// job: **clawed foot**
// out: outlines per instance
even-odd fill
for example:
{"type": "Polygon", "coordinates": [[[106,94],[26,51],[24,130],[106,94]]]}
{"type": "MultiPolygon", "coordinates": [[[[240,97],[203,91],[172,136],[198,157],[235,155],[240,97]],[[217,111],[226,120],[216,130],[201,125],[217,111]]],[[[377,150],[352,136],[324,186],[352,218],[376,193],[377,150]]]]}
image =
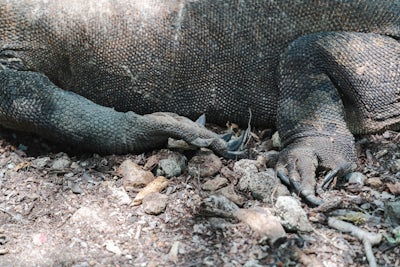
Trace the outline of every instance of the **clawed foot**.
{"type": "MultiPolygon", "coordinates": [[[[227,143],[226,151],[222,155],[223,157],[228,158],[233,158],[242,157],[246,154],[247,150],[244,148],[244,144],[246,143],[249,138],[251,129],[250,130],[250,126],[246,129],[247,130],[242,132],[240,136],[235,138],[234,135],[233,131],[230,130],[226,133],[222,135],[219,135],[219,139],[220,138],[227,143]]],[[[205,114],[202,114],[195,122],[198,124],[204,127],[206,122],[206,118],[205,114]]],[[[204,138],[200,140],[195,140],[194,144],[198,147],[208,147],[207,143],[206,141],[206,146],[202,145],[202,142],[204,142],[204,138]]],[[[210,140],[211,144],[213,140],[210,140]]]]}
{"type": "Polygon", "coordinates": [[[334,177],[341,177],[355,169],[355,154],[352,142],[348,143],[334,142],[328,138],[320,137],[310,137],[298,141],[291,144],[282,151],[276,166],[277,175],[283,183],[300,195],[311,205],[316,206],[323,204],[323,200],[316,196],[315,192],[316,186],[316,170],[320,167],[331,171],[326,175],[321,187],[325,190],[334,177]]]}
{"type": "Polygon", "coordinates": [[[162,133],[174,138],[183,140],[189,144],[199,148],[208,148],[212,150],[217,154],[226,158],[231,158],[244,157],[246,150],[244,145],[248,138],[250,130],[249,129],[242,133],[239,137],[235,138],[231,132],[228,133],[221,136],[209,130],[204,127],[206,121],[205,119],[205,115],[200,116],[195,122],[185,117],[172,113],[159,112],[150,114],[143,116],[148,119],[151,118],[151,125],[155,125],[160,129],[162,133]]]}

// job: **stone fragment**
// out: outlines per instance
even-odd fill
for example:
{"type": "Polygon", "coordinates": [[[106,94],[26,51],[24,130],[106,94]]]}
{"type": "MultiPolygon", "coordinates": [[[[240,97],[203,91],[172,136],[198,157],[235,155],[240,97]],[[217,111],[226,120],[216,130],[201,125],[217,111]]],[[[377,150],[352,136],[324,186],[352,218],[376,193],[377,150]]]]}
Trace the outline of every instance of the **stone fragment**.
{"type": "Polygon", "coordinates": [[[34,160],[32,160],[32,166],[40,170],[45,168],[49,163],[51,161],[50,157],[45,157],[41,158],[38,158],[34,160]]]}
{"type": "Polygon", "coordinates": [[[176,262],[174,263],[178,262],[178,256],[180,244],[180,241],[175,241],[172,246],[168,254],[168,259],[171,261],[176,262]]]}
{"type": "Polygon", "coordinates": [[[118,205],[128,205],[131,203],[131,199],[124,188],[122,186],[118,188],[117,189],[114,185],[110,185],[109,183],[108,188],[111,192],[111,196],[114,198],[118,205]]]}
{"type": "Polygon", "coordinates": [[[233,169],[234,172],[239,173],[242,175],[248,175],[253,174],[258,172],[257,165],[257,161],[248,159],[242,159],[236,162],[235,163],[233,169]]]}
{"type": "Polygon", "coordinates": [[[234,216],[234,212],[239,209],[239,208],[236,204],[229,200],[225,197],[221,195],[212,195],[202,200],[201,205],[200,204],[201,213],[202,213],[207,216],[212,216],[229,218],[233,218],[234,216]]]}
{"type": "Polygon", "coordinates": [[[64,154],[59,158],[55,159],[52,163],[50,168],[53,170],[58,171],[63,171],[68,168],[71,164],[71,161],[69,157],[65,154],[64,154]]]}
{"type": "Polygon", "coordinates": [[[245,198],[236,193],[234,189],[234,186],[230,185],[227,186],[222,188],[217,191],[217,193],[222,195],[228,199],[229,200],[233,202],[237,205],[239,206],[243,206],[245,202],[245,198]]]}
{"type": "Polygon", "coordinates": [[[188,165],[188,171],[191,176],[196,177],[208,177],[213,176],[218,173],[221,169],[222,167],[222,163],[221,159],[212,152],[210,151],[199,151],[199,153],[193,157],[192,158],[189,162],[188,165]]]}
{"type": "Polygon", "coordinates": [[[144,212],[151,215],[158,215],[164,212],[166,208],[168,199],[168,196],[164,195],[160,193],[152,193],[144,197],[142,203],[144,212]]]}
{"type": "Polygon", "coordinates": [[[351,184],[364,185],[365,181],[367,178],[363,173],[357,172],[352,172],[345,175],[345,179],[351,184]]]}
{"type": "Polygon", "coordinates": [[[394,173],[400,172],[400,159],[395,159],[390,168],[390,170],[394,173]]]}
{"type": "Polygon", "coordinates": [[[393,183],[386,183],[386,185],[389,190],[391,194],[396,195],[400,195],[400,182],[397,182],[393,183]]]}
{"type": "Polygon", "coordinates": [[[186,164],[187,160],[185,156],[180,153],[168,150],[162,150],[161,154],[156,156],[160,157],[159,158],[158,164],[156,168],[156,175],[159,176],[164,176],[168,178],[170,177],[177,176],[181,175],[185,168],[186,168],[186,164]]]}
{"type": "Polygon", "coordinates": [[[139,190],[154,180],[154,176],[152,172],[143,170],[140,166],[129,159],[127,159],[121,164],[118,170],[119,174],[122,175],[122,182],[125,189],[125,190],[130,191],[137,191],[139,190]]]}
{"type": "Polygon", "coordinates": [[[294,198],[290,196],[281,196],[277,198],[275,205],[276,214],[280,219],[282,224],[287,230],[292,231],[310,232],[314,229],[311,224],[308,220],[307,216],[305,212],[301,207],[299,202],[294,198]]]}
{"type": "Polygon", "coordinates": [[[114,243],[112,240],[106,240],[104,244],[105,248],[109,251],[117,255],[121,255],[122,253],[121,249],[116,245],[114,243]]]}
{"type": "Polygon", "coordinates": [[[202,189],[208,191],[215,191],[227,185],[228,184],[228,180],[226,178],[219,176],[218,176],[214,178],[209,180],[202,185],[202,189]]]}
{"type": "Polygon", "coordinates": [[[388,150],[386,149],[384,149],[379,151],[375,154],[375,158],[378,159],[384,156],[388,153],[388,150]]]}
{"type": "Polygon", "coordinates": [[[383,184],[383,183],[379,177],[372,177],[368,179],[367,179],[365,183],[369,186],[373,188],[378,188],[382,186],[383,184]]]}
{"type": "Polygon", "coordinates": [[[290,194],[286,187],[281,184],[280,180],[276,177],[274,169],[267,169],[267,170],[260,172],[243,175],[238,184],[238,188],[242,191],[249,190],[252,194],[255,199],[261,200],[267,203],[272,204],[272,194],[276,193],[274,196],[286,195],[290,194]]]}
{"type": "Polygon", "coordinates": [[[249,225],[252,230],[256,233],[262,238],[267,238],[268,242],[272,247],[276,247],[283,243],[286,239],[286,233],[278,218],[272,215],[268,210],[260,208],[254,209],[240,209],[234,212],[235,217],[249,225]]]}

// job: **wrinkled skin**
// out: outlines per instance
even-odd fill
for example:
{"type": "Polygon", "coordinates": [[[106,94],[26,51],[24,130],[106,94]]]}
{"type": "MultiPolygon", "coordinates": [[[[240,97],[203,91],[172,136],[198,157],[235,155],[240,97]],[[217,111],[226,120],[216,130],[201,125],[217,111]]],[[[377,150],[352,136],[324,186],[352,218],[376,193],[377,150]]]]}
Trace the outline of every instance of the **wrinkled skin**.
{"type": "Polygon", "coordinates": [[[179,138],[200,147],[209,147],[222,156],[232,156],[236,147],[186,117],[193,119],[204,113],[211,122],[223,124],[228,120],[244,125],[248,122],[248,109],[252,110],[252,125],[259,127],[274,127],[278,129],[285,147],[281,153],[277,166],[278,176],[312,203],[319,204],[315,196],[315,170],[320,167],[332,170],[331,175],[342,175],[354,169],[356,160],[353,134],[375,132],[388,128],[399,129],[400,115],[400,66],[400,0],[352,0],[286,1],[258,0],[243,1],[201,0],[196,1],[150,0],[134,1],[90,0],[86,1],[0,0],[0,123],[6,127],[35,132],[58,141],[68,142],[89,149],[106,153],[140,152],[162,146],[169,137],[179,138]]]}

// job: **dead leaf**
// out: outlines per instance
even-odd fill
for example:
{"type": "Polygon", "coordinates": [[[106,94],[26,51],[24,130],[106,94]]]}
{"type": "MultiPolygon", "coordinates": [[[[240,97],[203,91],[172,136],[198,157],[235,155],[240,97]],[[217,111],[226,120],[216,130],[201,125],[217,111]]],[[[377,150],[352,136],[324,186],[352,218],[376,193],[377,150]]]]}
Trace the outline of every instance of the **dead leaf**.
{"type": "Polygon", "coordinates": [[[156,179],[151,182],[138,193],[133,201],[132,205],[139,205],[141,204],[144,197],[152,193],[160,192],[166,188],[168,186],[169,182],[164,176],[158,176],[156,179]]]}

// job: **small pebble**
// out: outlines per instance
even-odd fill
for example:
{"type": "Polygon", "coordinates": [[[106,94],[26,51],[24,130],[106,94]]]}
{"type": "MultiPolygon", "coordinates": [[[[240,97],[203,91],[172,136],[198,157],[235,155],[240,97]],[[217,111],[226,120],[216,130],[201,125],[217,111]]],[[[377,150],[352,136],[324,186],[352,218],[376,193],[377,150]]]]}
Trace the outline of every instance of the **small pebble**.
{"type": "Polygon", "coordinates": [[[71,191],[76,194],[82,194],[83,192],[82,188],[80,187],[80,183],[72,182],[71,181],[69,188],[70,186],[71,191]]]}
{"type": "Polygon", "coordinates": [[[380,178],[376,177],[372,177],[368,179],[367,179],[365,183],[367,185],[373,188],[378,188],[382,186],[383,184],[380,178]]]}
{"type": "Polygon", "coordinates": [[[222,163],[221,159],[212,152],[210,151],[199,151],[199,153],[190,160],[188,164],[188,171],[191,176],[196,177],[208,177],[213,176],[216,174],[220,171],[222,167],[222,163]]]}
{"type": "Polygon", "coordinates": [[[225,197],[229,200],[233,202],[240,207],[244,205],[245,201],[245,198],[240,195],[236,193],[233,186],[227,186],[218,190],[217,192],[225,197]]]}
{"type": "Polygon", "coordinates": [[[233,213],[239,209],[239,208],[236,204],[229,200],[225,197],[221,195],[211,195],[203,200],[200,205],[201,213],[202,213],[207,216],[212,216],[229,218],[233,218],[234,217],[233,213]]]}
{"type": "Polygon", "coordinates": [[[248,175],[253,174],[258,172],[257,165],[257,161],[248,159],[242,159],[234,163],[233,171],[236,173],[240,173],[242,175],[248,175]]]}
{"type": "Polygon", "coordinates": [[[158,164],[156,170],[156,175],[159,176],[164,176],[168,178],[171,177],[175,176],[179,176],[183,172],[186,167],[186,162],[187,160],[185,156],[180,153],[167,150],[163,150],[161,155],[158,156],[162,158],[158,161],[158,164]]]}
{"type": "Polygon", "coordinates": [[[255,209],[241,209],[237,210],[234,214],[239,220],[244,222],[249,225],[252,230],[258,234],[261,238],[267,238],[271,246],[275,247],[281,244],[286,240],[286,233],[280,222],[278,218],[272,215],[271,212],[261,208],[257,208],[255,209]]]}
{"type": "Polygon", "coordinates": [[[50,161],[51,160],[50,157],[44,157],[42,158],[38,158],[32,161],[32,166],[40,170],[45,168],[50,161]]]}
{"type": "Polygon", "coordinates": [[[132,161],[132,160],[128,159],[121,164],[118,170],[119,174],[122,175],[122,182],[125,189],[125,190],[130,191],[132,190],[135,191],[139,190],[154,180],[154,176],[152,172],[143,170],[142,167],[132,161]]]}
{"type": "Polygon", "coordinates": [[[396,159],[392,164],[390,168],[390,170],[394,173],[396,173],[400,171],[400,159],[396,159]]]}
{"type": "Polygon", "coordinates": [[[240,180],[238,184],[238,188],[242,191],[249,190],[254,198],[272,204],[272,199],[271,197],[274,192],[275,196],[288,195],[289,193],[286,187],[282,185],[279,179],[275,175],[275,171],[272,169],[267,169],[267,170],[260,172],[243,176],[240,180]]]}
{"type": "Polygon", "coordinates": [[[345,174],[345,179],[348,180],[348,183],[353,184],[364,185],[366,178],[366,177],[363,173],[357,172],[353,172],[346,175],[345,174]]]}
{"type": "Polygon", "coordinates": [[[219,176],[218,176],[214,178],[209,180],[202,185],[202,189],[208,191],[215,191],[227,185],[228,184],[228,180],[226,178],[219,176]]]}
{"type": "Polygon", "coordinates": [[[114,244],[112,240],[107,240],[104,245],[105,245],[105,248],[109,251],[117,255],[121,255],[122,253],[121,249],[116,245],[114,244]]]}
{"type": "Polygon", "coordinates": [[[385,217],[389,222],[398,226],[399,224],[400,226],[400,201],[395,201],[393,202],[387,202],[385,206],[385,217]]]}
{"type": "Polygon", "coordinates": [[[146,196],[145,196],[142,202],[144,212],[151,215],[158,215],[164,212],[166,208],[168,199],[168,196],[165,195],[160,193],[152,193],[146,196]]]}
{"type": "Polygon", "coordinates": [[[57,171],[63,171],[68,168],[71,164],[71,161],[67,155],[63,155],[61,158],[55,159],[51,165],[50,169],[57,171]]]}
{"type": "Polygon", "coordinates": [[[177,262],[178,260],[178,255],[179,251],[180,241],[175,241],[172,246],[168,254],[168,258],[170,261],[177,262]]]}

